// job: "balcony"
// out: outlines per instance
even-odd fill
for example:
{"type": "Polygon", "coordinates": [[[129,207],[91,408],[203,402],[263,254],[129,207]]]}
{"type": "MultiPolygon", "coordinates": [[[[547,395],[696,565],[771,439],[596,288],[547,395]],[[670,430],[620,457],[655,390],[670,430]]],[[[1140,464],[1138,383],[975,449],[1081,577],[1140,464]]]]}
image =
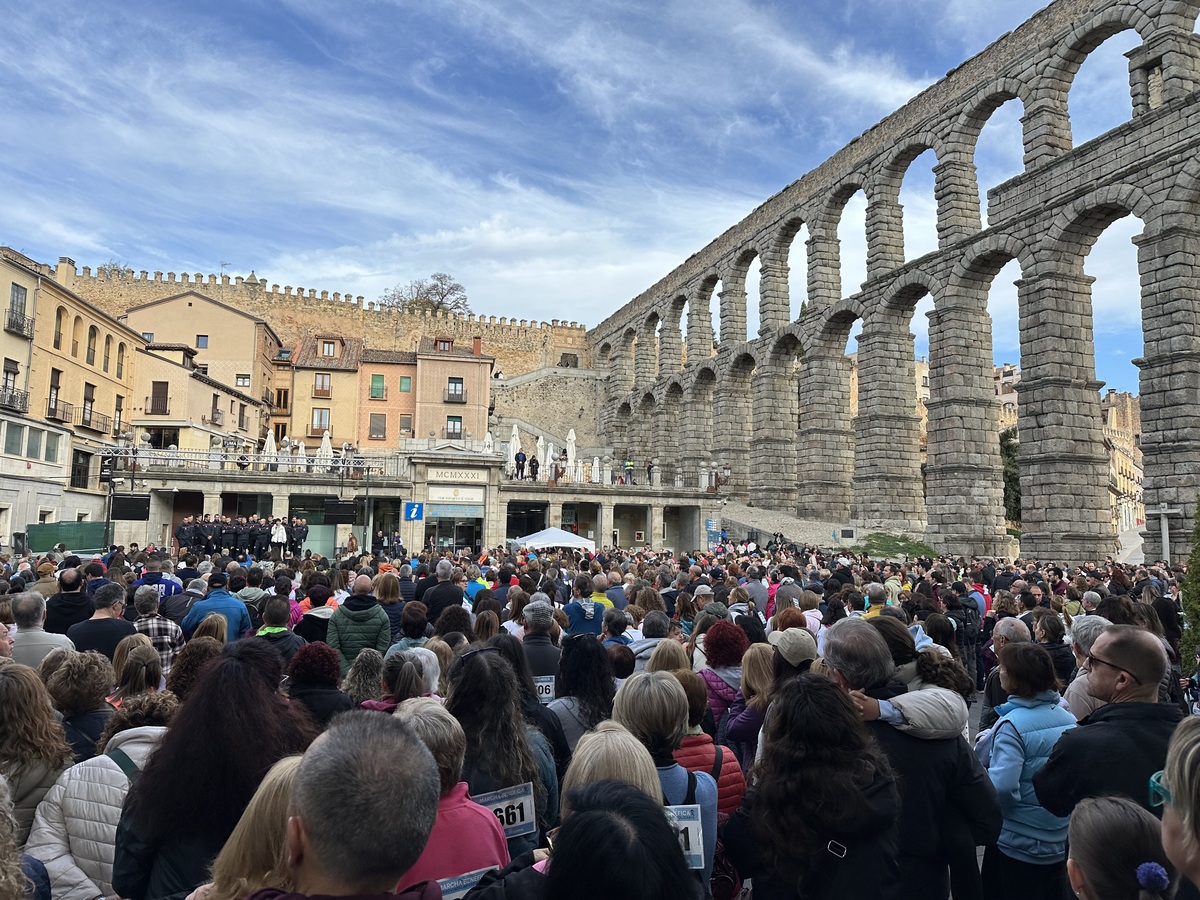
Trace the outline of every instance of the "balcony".
{"type": "Polygon", "coordinates": [[[306,429],[306,436],[312,438],[321,439],[326,431],[332,431],[329,425],[315,425],[309,424],[306,429]]]}
{"type": "Polygon", "coordinates": [[[218,408],[212,408],[209,413],[208,418],[208,424],[219,426],[224,426],[225,414],[223,410],[218,408]]]}
{"type": "Polygon", "coordinates": [[[145,415],[166,416],[170,415],[170,397],[148,397],[145,401],[145,415]]]}
{"type": "Polygon", "coordinates": [[[50,420],[66,423],[72,421],[74,416],[74,405],[56,398],[49,401],[47,408],[46,418],[50,420]]]}
{"type": "Polygon", "coordinates": [[[369,393],[369,400],[387,400],[387,391],[386,386],[380,389],[371,389],[369,393]]]}
{"type": "Polygon", "coordinates": [[[467,401],[467,395],[465,390],[452,390],[448,389],[444,391],[444,402],[448,403],[465,404],[467,401]]]}
{"type": "Polygon", "coordinates": [[[34,337],[34,319],[23,314],[22,310],[10,308],[5,319],[5,331],[30,339],[34,337]]]}
{"type": "Polygon", "coordinates": [[[331,387],[318,387],[314,386],[312,393],[312,397],[315,398],[327,399],[331,398],[331,387]]]}
{"type": "Polygon", "coordinates": [[[89,406],[85,405],[75,410],[74,424],[86,429],[106,434],[110,431],[112,422],[111,417],[97,412],[89,406]]]}
{"type": "Polygon", "coordinates": [[[9,388],[0,388],[0,408],[21,413],[28,413],[29,396],[28,392],[9,388]]]}
{"type": "Polygon", "coordinates": [[[460,429],[447,429],[443,428],[441,433],[443,438],[450,440],[456,440],[460,441],[464,439],[464,432],[460,429]]]}

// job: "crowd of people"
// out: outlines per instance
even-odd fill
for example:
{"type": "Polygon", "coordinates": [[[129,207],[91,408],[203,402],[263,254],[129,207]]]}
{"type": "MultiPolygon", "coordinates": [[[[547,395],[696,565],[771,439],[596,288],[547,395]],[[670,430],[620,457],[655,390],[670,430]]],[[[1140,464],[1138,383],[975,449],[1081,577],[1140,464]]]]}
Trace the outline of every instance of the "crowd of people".
{"type": "Polygon", "coordinates": [[[261,560],[236,543],[171,552],[119,548],[87,560],[61,552],[0,561],[0,899],[220,900],[319,897],[509,900],[824,898],[1149,900],[1200,895],[1200,738],[1193,660],[1182,660],[1181,570],[1102,563],[1070,568],[1034,561],[880,560],[792,545],[777,535],[763,548],[748,542],[692,555],[606,548],[595,554],[511,551],[394,557],[382,540],[372,553],[338,561],[276,552],[261,560]]]}

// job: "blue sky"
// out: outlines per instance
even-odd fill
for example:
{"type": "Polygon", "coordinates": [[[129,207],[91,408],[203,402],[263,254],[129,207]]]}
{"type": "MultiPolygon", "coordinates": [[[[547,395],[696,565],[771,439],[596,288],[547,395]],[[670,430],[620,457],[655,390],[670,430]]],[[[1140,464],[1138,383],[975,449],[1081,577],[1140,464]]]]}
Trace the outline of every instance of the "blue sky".
{"type": "MultiPolygon", "coordinates": [[[[758,205],[953,67],[1045,5],[1037,0],[808,0],[699,0],[483,3],[477,0],[193,3],[131,1],[121,4],[27,4],[10,10],[0,40],[0,96],[5,97],[0,178],[0,239],[45,262],[64,254],[93,267],[114,259],[136,269],[259,274],[274,282],[377,297],[385,288],[441,270],[465,283],[476,313],[596,323],[758,205]]],[[[1131,359],[1141,352],[1132,220],[1106,231],[1087,266],[1095,277],[1098,377],[1119,389],[1137,390],[1131,359]]],[[[1130,115],[1124,51],[1133,45],[1125,34],[1105,43],[1081,69],[1070,103],[1077,142],[1103,132],[1130,115]]],[[[1020,171],[1019,122],[1010,103],[988,124],[977,163],[988,187],[1020,171]]],[[[910,171],[902,192],[910,257],[934,246],[932,175],[921,159],[910,171]]],[[[1014,272],[1004,272],[992,296],[996,361],[1018,361],[1014,272]]],[[[850,207],[842,230],[847,286],[862,262],[861,209],[850,207]]],[[[913,323],[918,355],[928,346],[922,306],[913,323]]]]}

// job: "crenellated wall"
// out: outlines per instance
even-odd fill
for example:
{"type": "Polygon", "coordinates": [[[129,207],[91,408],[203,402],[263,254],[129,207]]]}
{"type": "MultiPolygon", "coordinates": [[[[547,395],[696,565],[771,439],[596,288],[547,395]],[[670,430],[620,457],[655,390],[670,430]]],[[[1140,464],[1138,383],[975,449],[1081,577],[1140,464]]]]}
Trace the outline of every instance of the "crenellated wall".
{"type": "Polygon", "coordinates": [[[279,335],[285,346],[294,346],[304,333],[328,330],[330,321],[337,321],[347,335],[363,336],[371,348],[385,350],[415,350],[421,337],[447,336],[456,339],[481,338],[483,354],[497,358],[497,369],[511,375],[558,364],[563,354],[574,354],[581,366],[589,360],[585,326],[572,321],[536,322],[505,317],[403,312],[365,300],[361,295],[274,284],[252,274],[248,277],[195,273],[111,271],[106,268],[93,272],[89,266],[77,270],[73,259],[60,258],[54,278],[115,317],[140,304],[192,290],[266,320],[279,335]]]}

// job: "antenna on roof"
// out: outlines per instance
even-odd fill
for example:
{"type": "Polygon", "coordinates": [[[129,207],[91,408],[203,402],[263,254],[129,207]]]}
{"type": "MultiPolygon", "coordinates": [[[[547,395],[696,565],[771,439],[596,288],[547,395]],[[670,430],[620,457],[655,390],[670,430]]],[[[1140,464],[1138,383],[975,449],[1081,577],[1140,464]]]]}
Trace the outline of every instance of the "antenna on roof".
{"type": "Polygon", "coordinates": [[[221,274],[224,274],[226,268],[232,265],[232,263],[227,261],[221,261],[220,266],[221,274]]]}

